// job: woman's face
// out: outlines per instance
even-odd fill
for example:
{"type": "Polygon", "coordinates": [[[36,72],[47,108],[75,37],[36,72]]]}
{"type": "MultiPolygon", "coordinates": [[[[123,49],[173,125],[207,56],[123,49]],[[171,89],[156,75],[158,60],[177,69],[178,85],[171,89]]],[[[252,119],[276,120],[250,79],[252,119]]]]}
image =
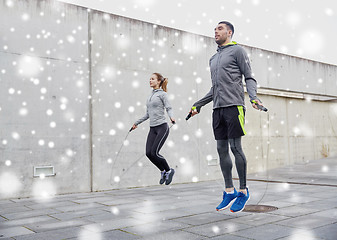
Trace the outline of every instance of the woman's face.
{"type": "Polygon", "coordinates": [[[150,78],[150,87],[154,88],[155,89],[159,88],[160,86],[160,81],[158,79],[157,75],[153,74],[152,74],[150,78]]]}

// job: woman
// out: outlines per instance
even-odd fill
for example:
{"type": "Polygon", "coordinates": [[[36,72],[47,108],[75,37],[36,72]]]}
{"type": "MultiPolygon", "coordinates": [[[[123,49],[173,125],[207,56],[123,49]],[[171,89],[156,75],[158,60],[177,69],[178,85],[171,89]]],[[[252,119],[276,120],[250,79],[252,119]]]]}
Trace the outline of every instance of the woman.
{"type": "Polygon", "coordinates": [[[160,150],[167,138],[169,134],[169,127],[166,121],[165,112],[165,108],[172,123],[176,123],[173,117],[172,109],[167,98],[167,87],[168,79],[163,77],[160,73],[152,73],[150,80],[150,86],[153,90],[146,103],[147,109],[146,113],[143,117],[136,121],[132,127],[132,130],[136,129],[139,124],[150,118],[150,130],[147,138],[146,147],[146,155],[150,160],[161,172],[161,177],[159,183],[169,185],[172,181],[173,176],[175,172],[174,168],[170,168],[167,162],[163,156],[159,154],[160,150]]]}

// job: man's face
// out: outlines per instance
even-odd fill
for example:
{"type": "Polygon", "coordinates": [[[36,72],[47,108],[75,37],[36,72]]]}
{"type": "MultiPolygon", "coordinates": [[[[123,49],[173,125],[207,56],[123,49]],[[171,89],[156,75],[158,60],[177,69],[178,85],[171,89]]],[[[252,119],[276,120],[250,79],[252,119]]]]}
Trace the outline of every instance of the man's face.
{"type": "Polygon", "coordinates": [[[221,45],[226,42],[228,38],[230,38],[232,34],[232,31],[227,29],[227,28],[226,24],[219,24],[215,29],[215,42],[219,45],[221,45]]]}

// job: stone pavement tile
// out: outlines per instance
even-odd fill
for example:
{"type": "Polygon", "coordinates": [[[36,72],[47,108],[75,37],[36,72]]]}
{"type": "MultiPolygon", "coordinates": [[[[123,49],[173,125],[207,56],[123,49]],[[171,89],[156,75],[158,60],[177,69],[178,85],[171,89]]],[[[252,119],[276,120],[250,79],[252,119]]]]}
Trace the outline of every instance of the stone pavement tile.
{"type": "Polygon", "coordinates": [[[115,220],[119,218],[120,218],[119,214],[115,214],[112,212],[102,211],[102,213],[89,216],[82,217],[82,219],[86,219],[92,222],[98,223],[99,222],[107,221],[111,220],[115,220]]]}
{"type": "Polygon", "coordinates": [[[77,238],[81,230],[80,228],[76,227],[68,227],[66,228],[65,228],[54,230],[37,233],[30,234],[17,237],[14,238],[17,240],[56,240],[67,239],[75,237],[77,238]]]}
{"type": "Polygon", "coordinates": [[[223,235],[227,233],[232,233],[238,231],[243,231],[244,229],[251,228],[251,226],[245,224],[237,223],[233,222],[232,219],[227,220],[229,219],[217,222],[198,226],[195,226],[183,229],[183,231],[184,231],[208,237],[214,237],[219,235],[223,235]]]}
{"type": "Polygon", "coordinates": [[[325,211],[323,210],[333,209],[337,207],[337,201],[335,200],[337,197],[336,195],[336,198],[335,198],[331,200],[327,200],[321,201],[323,200],[307,203],[301,204],[301,207],[306,208],[311,208],[315,209],[319,211],[325,211]]]}
{"type": "Polygon", "coordinates": [[[108,231],[125,228],[127,227],[131,227],[144,224],[145,222],[138,219],[128,218],[117,218],[119,219],[114,219],[110,220],[102,221],[95,223],[86,224],[80,227],[87,230],[88,230],[92,232],[103,232],[108,231]]]}
{"type": "Polygon", "coordinates": [[[103,195],[105,196],[93,197],[89,196],[86,198],[77,199],[73,199],[72,202],[79,203],[79,204],[88,203],[98,203],[102,202],[111,201],[113,198],[110,196],[109,196],[103,195]]]}
{"type": "Polygon", "coordinates": [[[99,202],[100,204],[108,206],[123,205],[133,203],[140,203],[144,202],[143,199],[139,200],[141,199],[126,198],[124,199],[119,197],[117,198],[112,198],[104,200],[99,202]]]}
{"type": "Polygon", "coordinates": [[[336,240],[337,238],[337,223],[335,223],[333,224],[328,225],[318,228],[316,228],[312,230],[314,235],[320,238],[327,240],[336,240]]]}
{"type": "Polygon", "coordinates": [[[283,216],[294,217],[305,215],[312,213],[318,212],[319,210],[307,208],[305,208],[299,207],[302,205],[295,205],[297,206],[292,206],[278,209],[272,212],[270,212],[270,214],[281,215],[283,216]]]}
{"type": "Polygon", "coordinates": [[[61,212],[66,212],[77,211],[89,209],[94,208],[99,208],[103,206],[101,204],[93,203],[86,203],[84,204],[78,204],[75,206],[70,206],[56,207],[55,209],[61,212]]]}
{"type": "Polygon", "coordinates": [[[33,210],[31,209],[30,208],[23,205],[19,205],[15,204],[11,205],[12,204],[5,206],[0,208],[0,215],[4,216],[5,215],[10,213],[14,213],[28,211],[33,210]]]}
{"type": "Polygon", "coordinates": [[[179,230],[174,230],[176,231],[172,231],[146,236],[145,239],[148,240],[202,240],[209,239],[202,236],[187,232],[186,232],[179,230]]]}
{"type": "Polygon", "coordinates": [[[231,234],[242,237],[248,237],[252,239],[261,240],[271,240],[278,239],[283,237],[288,236],[296,229],[284,226],[277,225],[273,224],[267,224],[259,226],[256,227],[243,230],[237,231],[231,234]]]}
{"type": "MultiPolygon", "coordinates": [[[[294,203],[281,201],[262,201],[257,205],[264,205],[273,206],[279,208],[283,208],[292,206],[296,206],[298,204],[294,203]]],[[[251,204],[250,200],[248,204],[248,205],[251,204]]]]}
{"type": "MultiPolygon", "coordinates": [[[[293,230],[289,236],[283,237],[276,240],[325,240],[329,238],[321,238],[315,235],[315,233],[310,229],[293,229],[293,230]]],[[[335,239],[337,238],[332,238],[335,239]]]]}
{"type": "Polygon", "coordinates": [[[318,216],[323,217],[335,219],[337,222],[337,208],[332,208],[334,209],[330,209],[326,210],[311,214],[314,217],[318,216]]]}
{"type": "Polygon", "coordinates": [[[215,213],[201,213],[203,214],[198,214],[190,216],[182,217],[173,219],[173,221],[180,222],[196,226],[211,223],[215,223],[218,221],[234,218],[234,216],[227,215],[215,213]]]}
{"type": "Polygon", "coordinates": [[[241,237],[233,235],[229,233],[230,234],[226,234],[210,238],[206,238],[208,239],[215,240],[247,240],[252,239],[248,237],[250,236],[246,237],[241,237]]]}
{"type": "Polygon", "coordinates": [[[50,216],[59,220],[60,220],[64,221],[78,218],[95,215],[100,214],[105,212],[107,212],[101,209],[97,209],[93,208],[91,209],[83,210],[71,212],[61,212],[63,213],[50,214],[50,216]]]}
{"type": "Polygon", "coordinates": [[[258,226],[270,223],[274,223],[282,220],[289,219],[289,217],[274,215],[273,215],[266,213],[253,213],[253,214],[246,216],[244,216],[233,219],[234,222],[237,222],[250,225],[253,226],[258,226]]]}
{"type": "Polygon", "coordinates": [[[77,219],[66,221],[59,221],[55,219],[55,220],[52,221],[52,220],[44,222],[31,224],[27,224],[24,226],[36,232],[43,232],[48,231],[65,228],[70,227],[75,227],[90,224],[91,222],[87,220],[83,219],[77,219]]]}
{"type": "Polygon", "coordinates": [[[23,218],[24,219],[9,220],[4,222],[0,222],[0,229],[3,229],[11,227],[24,225],[31,224],[39,222],[43,222],[51,220],[55,220],[54,219],[48,216],[37,216],[39,217],[23,218]]]}
{"type": "Polygon", "coordinates": [[[124,232],[119,230],[115,230],[106,232],[91,232],[87,230],[83,229],[79,232],[79,235],[75,238],[71,238],[69,239],[92,240],[116,240],[132,240],[141,239],[140,237],[135,235],[124,232]]]}
{"type": "Polygon", "coordinates": [[[24,227],[19,226],[17,227],[11,227],[3,229],[0,229],[0,237],[1,235],[0,240],[3,236],[5,238],[18,236],[23,235],[34,233],[34,232],[24,227]]]}
{"type": "Polygon", "coordinates": [[[280,221],[274,224],[280,225],[298,228],[307,229],[311,229],[324,226],[327,225],[329,225],[337,221],[336,219],[322,217],[311,215],[313,214],[308,214],[308,215],[297,217],[281,221],[280,221]]]}
{"type": "Polygon", "coordinates": [[[51,214],[59,213],[60,211],[53,209],[52,209],[46,208],[48,209],[34,210],[20,212],[12,213],[3,214],[2,216],[10,220],[12,220],[26,218],[38,216],[41,216],[51,214]]]}
{"type": "Polygon", "coordinates": [[[189,227],[190,225],[182,223],[175,222],[170,220],[166,220],[164,221],[159,221],[150,223],[142,224],[137,226],[124,228],[122,229],[121,230],[138,235],[143,236],[151,235],[156,234],[163,233],[165,232],[178,230],[184,228],[189,227]]]}
{"type": "Polygon", "coordinates": [[[60,207],[73,206],[77,206],[78,204],[71,201],[66,201],[53,199],[52,201],[48,202],[43,202],[37,203],[35,202],[31,204],[26,204],[25,206],[29,207],[31,209],[38,209],[53,208],[60,207]]]}

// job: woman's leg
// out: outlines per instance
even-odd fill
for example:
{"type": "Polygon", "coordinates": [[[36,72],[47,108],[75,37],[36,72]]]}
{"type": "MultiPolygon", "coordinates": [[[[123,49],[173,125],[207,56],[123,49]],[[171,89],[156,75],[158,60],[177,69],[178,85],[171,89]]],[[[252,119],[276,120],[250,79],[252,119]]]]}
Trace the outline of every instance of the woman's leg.
{"type": "Polygon", "coordinates": [[[167,124],[166,123],[155,127],[156,136],[155,137],[152,144],[151,149],[151,154],[153,161],[157,165],[161,167],[159,168],[161,171],[165,170],[166,172],[170,171],[170,168],[165,158],[161,155],[159,153],[169,134],[169,128],[167,124]]]}

